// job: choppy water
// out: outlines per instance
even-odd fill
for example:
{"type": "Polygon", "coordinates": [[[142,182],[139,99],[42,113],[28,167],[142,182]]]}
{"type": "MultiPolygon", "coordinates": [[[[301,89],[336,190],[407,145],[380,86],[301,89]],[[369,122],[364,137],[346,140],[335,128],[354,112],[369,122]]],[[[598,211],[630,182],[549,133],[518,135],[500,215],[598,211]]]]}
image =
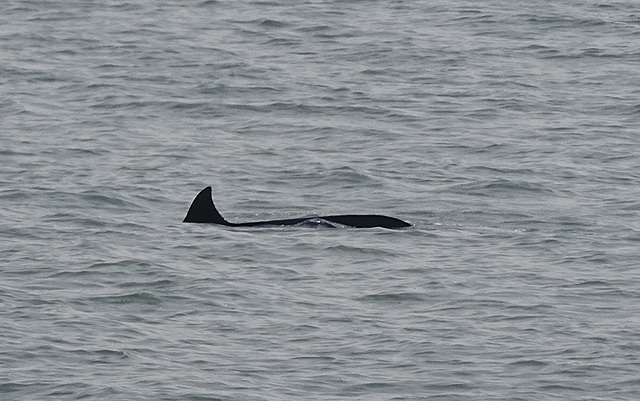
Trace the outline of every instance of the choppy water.
{"type": "Polygon", "coordinates": [[[0,399],[243,400],[471,400],[634,400],[640,398],[640,250],[640,86],[640,5],[633,1],[433,1],[429,2],[335,1],[32,1],[0,2],[0,399]],[[209,184],[222,214],[233,222],[280,218],[320,213],[383,213],[413,222],[411,230],[234,229],[180,223],[194,195],[209,184]]]}

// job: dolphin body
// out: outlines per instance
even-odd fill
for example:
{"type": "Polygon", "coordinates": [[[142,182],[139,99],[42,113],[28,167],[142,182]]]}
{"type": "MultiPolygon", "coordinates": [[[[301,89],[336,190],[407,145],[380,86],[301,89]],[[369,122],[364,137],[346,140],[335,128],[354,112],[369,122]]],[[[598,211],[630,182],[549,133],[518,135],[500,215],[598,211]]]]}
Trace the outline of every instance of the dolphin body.
{"type": "Polygon", "coordinates": [[[194,223],[207,223],[218,224],[231,227],[270,227],[279,226],[320,227],[335,227],[344,226],[356,228],[370,228],[379,227],[391,229],[409,228],[411,224],[396,218],[380,215],[339,215],[306,217],[289,219],[263,221],[240,223],[232,223],[225,220],[220,214],[213,203],[212,196],[212,189],[209,185],[201,191],[195,198],[192,203],[183,222],[194,223]]]}

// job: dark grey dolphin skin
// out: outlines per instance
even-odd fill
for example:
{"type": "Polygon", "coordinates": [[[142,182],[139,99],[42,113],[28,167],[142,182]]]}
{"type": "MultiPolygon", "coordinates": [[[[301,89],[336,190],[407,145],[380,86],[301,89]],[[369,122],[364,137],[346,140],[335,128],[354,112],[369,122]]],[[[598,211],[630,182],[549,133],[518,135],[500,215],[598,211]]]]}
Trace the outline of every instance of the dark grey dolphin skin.
{"type": "Polygon", "coordinates": [[[231,223],[225,220],[220,214],[213,203],[212,196],[212,189],[210,186],[203,189],[195,198],[191,205],[183,222],[194,223],[207,223],[218,224],[231,227],[307,226],[335,227],[332,223],[339,225],[356,228],[368,228],[379,227],[391,229],[396,229],[410,227],[411,224],[393,217],[378,215],[342,215],[320,216],[298,218],[278,220],[263,221],[240,223],[231,223]]]}

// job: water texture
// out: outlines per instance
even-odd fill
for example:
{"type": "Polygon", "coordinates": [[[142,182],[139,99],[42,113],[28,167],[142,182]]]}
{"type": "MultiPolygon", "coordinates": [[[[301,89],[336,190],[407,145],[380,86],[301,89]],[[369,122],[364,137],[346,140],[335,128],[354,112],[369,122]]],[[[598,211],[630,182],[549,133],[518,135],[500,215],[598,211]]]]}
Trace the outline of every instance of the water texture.
{"type": "Polygon", "coordinates": [[[529,2],[489,1],[180,1],[6,1],[0,8],[0,399],[121,400],[637,400],[640,396],[640,276],[636,270],[640,256],[640,5],[635,1],[529,2]],[[193,196],[209,184],[222,215],[234,222],[328,214],[379,213],[409,221],[415,226],[404,231],[305,228],[243,229],[181,223],[193,196]]]}

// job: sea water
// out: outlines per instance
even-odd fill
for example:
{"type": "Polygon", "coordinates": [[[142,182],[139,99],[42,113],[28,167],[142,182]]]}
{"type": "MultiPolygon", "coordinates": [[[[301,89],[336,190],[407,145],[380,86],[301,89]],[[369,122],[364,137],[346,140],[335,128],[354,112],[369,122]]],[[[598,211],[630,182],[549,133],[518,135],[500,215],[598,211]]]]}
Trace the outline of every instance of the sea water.
{"type": "Polygon", "coordinates": [[[556,400],[637,400],[640,396],[640,73],[640,4],[632,0],[544,1],[172,1],[3,1],[0,8],[0,400],[556,400]],[[329,214],[384,214],[412,222],[411,229],[234,228],[180,223],[196,193],[209,184],[220,213],[232,223],[329,214]]]}

